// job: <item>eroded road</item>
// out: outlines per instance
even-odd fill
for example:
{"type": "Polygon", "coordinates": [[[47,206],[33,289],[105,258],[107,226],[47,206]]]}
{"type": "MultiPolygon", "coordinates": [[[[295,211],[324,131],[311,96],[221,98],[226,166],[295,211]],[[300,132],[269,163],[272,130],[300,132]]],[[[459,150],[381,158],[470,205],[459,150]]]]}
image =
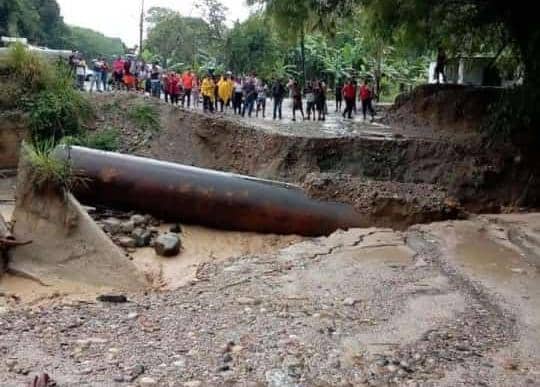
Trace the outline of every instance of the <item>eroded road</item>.
{"type": "Polygon", "coordinates": [[[540,214],[485,216],[466,221],[446,222],[414,227],[403,233],[385,229],[359,229],[335,233],[331,237],[306,240],[269,254],[258,254],[202,263],[197,267],[195,280],[185,287],[160,293],[129,295],[130,303],[111,304],[54,298],[49,305],[18,305],[10,293],[2,296],[6,305],[0,314],[0,385],[19,385],[35,373],[47,372],[61,385],[144,385],[197,386],[218,385],[279,386],[420,385],[469,386],[474,385],[515,386],[540,384],[540,285],[538,268],[540,263],[540,214]]]}

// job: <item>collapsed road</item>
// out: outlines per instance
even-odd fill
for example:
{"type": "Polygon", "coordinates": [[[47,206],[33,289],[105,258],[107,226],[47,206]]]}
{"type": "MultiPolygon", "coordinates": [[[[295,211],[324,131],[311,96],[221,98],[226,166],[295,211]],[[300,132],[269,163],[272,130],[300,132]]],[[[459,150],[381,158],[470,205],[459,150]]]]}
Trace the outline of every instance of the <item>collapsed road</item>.
{"type": "Polygon", "coordinates": [[[281,183],[139,157],[72,146],[63,146],[56,149],[57,157],[69,161],[75,171],[88,181],[84,184],[79,184],[74,190],[75,196],[87,205],[104,205],[115,208],[142,211],[170,221],[179,221],[222,229],[281,234],[295,234],[307,236],[327,235],[339,229],[347,229],[361,226],[359,214],[350,205],[318,201],[310,198],[299,188],[281,183]]]}

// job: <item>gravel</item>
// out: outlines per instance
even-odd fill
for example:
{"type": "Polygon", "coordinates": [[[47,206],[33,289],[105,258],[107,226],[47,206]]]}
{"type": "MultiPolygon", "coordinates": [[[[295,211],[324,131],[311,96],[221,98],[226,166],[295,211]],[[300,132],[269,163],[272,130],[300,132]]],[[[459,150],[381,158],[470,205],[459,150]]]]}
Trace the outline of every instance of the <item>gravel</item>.
{"type": "Polygon", "coordinates": [[[0,354],[6,360],[0,366],[0,384],[22,383],[28,380],[28,374],[47,372],[61,385],[88,383],[97,386],[125,383],[148,386],[159,385],[199,386],[210,385],[327,386],[352,385],[385,386],[390,384],[429,385],[438,381],[447,371],[459,366],[471,371],[460,380],[475,385],[481,382],[498,385],[478,371],[491,352],[510,343],[515,335],[514,321],[494,301],[445,262],[436,246],[428,242],[420,235],[407,234],[415,253],[412,263],[396,266],[377,260],[373,263],[354,259],[366,251],[364,239],[382,237],[391,231],[346,232],[340,241],[322,238],[311,240],[274,254],[234,258],[221,263],[205,263],[198,268],[196,280],[189,286],[172,291],[129,295],[130,302],[118,303],[69,301],[31,308],[18,308],[0,316],[0,354]],[[370,352],[355,344],[357,336],[391,334],[394,329],[392,322],[403,314],[408,300],[418,297],[431,297],[430,293],[410,291],[419,283],[438,276],[446,276],[448,288],[433,289],[434,294],[460,294],[467,304],[464,310],[451,318],[442,320],[416,338],[370,352]],[[415,266],[418,259],[425,261],[427,265],[415,266]],[[348,252],[350,261],[338,257],[348,252]]]}

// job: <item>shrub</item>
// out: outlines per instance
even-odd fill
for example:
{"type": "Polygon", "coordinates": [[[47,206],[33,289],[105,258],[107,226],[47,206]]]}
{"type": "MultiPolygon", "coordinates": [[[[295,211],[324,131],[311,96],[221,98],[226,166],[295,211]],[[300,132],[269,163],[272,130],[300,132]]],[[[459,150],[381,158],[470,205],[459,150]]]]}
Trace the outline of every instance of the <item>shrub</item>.
{"type": "Polygon", "coordinates": [[[159,113],[154,105],[148,104],[137,104],[129,111],[128,116],[129,119],[142,130],[147,131],[153,131],[155,132],[160,130],[159,113]]]}
{"type": "Polygon", "coordinates": [[[118,129],[114,128],[109,128],[102,131],[93,133],[88,133],[84,136],[78,137],[66,137],[63,139],[63,143],[69,145],[75,145],[84,146],[90,148],[102,150],[107,151],[117,151],[119,147],[120,143],[120,133],[118,129]]]}
{"type": "Polygon", "coordinates": [[[92,108],[86,97],[74,88],[73,76],[66,64],[59,62],[53,63],[28,50],[23,45],[15,45],[10,50],[4,65],[10,69],[14,80],[19,84],[23,94],[19,99],[18,106],[28,113],[32,141],[36,143],[49,140],[56,144],[64,136],[68,135],[75,136],[80,135],[83,130],[84,121],[91,116],[92,108]]]}

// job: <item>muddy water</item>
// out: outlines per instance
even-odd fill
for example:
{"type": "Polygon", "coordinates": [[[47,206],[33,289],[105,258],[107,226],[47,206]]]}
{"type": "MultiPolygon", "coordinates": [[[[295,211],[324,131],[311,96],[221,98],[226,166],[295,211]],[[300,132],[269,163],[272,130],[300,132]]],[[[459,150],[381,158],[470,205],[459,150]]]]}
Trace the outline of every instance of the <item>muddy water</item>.
{"type": "MultiPolygon", "coordinates": [[[[177,288],[185,285],[189,282],[197,279],[197,272],[201,265],[207,262],[221,261],[229,258],[249,255],[271,253],[301,240],[301,237],[293,236],[282,236],[251,233],[222,231],[196,226],[183,225],[181,237],[182,243],[182,251],[177,257],[165,258],[156,255],[153,248],[138,249],[131,254],[134,263],[146,276],[154,287],[169,289],[177,288]]],[[[164,224],[158,229],[162,233],[168,232],[171,225],[164,224]]]]}
{"type": "Polygon", "coordinates": [[[459,230],[457,237],[459,241],[455,249],[455,256],[458,263],[465,268],[492,277],[497,280],[505,280],[527,269],[523,267],[523,258],[514,250],[492,240],[489,236],[487,232],[475,232],[466,228],[465,230],[459,230]]]}
{"type": "MultiPolygon", "coordinates": [[[[443,251],[448,260],[457,264],[465,275],[490,290],[500,298],[504,307],[513,313],[522,327],[519,340],[515,345],[515,350],[525,353],[520,361],[526,364],[533,358],[540,356],[540,349],[537,344],[540,333],[540,244],[534,243],[536,239],[527,236],[538,235],[540,228],[540,214],[514,215],[486,216],[477,218],[473,221],[445,223],[426,226],[426,230],[435,235],[442,241],[443,251]],[[528,243],[525,248],[522,242],[526,240],[528,243]],[[512,239],[509,235],[515,235],[512,239]]],[[[510,351],[497,354],[497,359],[503,362],[514,356],[510,351]]],[[[540,364],[528,364],[527,367],[540,369],[540,364]]]]}

